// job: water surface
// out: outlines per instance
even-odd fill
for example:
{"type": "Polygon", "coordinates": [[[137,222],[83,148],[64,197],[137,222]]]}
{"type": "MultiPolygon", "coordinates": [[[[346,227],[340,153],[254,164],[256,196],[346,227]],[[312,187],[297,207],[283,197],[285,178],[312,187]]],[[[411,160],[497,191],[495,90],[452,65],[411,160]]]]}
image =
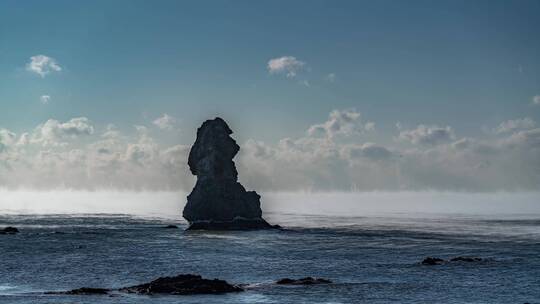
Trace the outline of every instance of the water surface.
{"type": "Polygon", "coordinates": [[[286,231],[215,232],[184,232],[185,222],[171,217],[148,217],[113,214],[45,214],[12,214],[0,216],[0,226],[17,226],[22,232],[16,235],[1,235],[0,303],[513,303],[540,303],[540,216],[529,214],[498,215],[391,213],[367,216],[325,215],[279,212],[267,213],[269,221],[286,226],[286,231]],[[147,282],[158,277],[184,273],[197,273],[209,278],[221,278],[233,283],[251,284],[245,293],[211,296],[74,296],[42,295],[44,291],[67,290],[84,286],[114,288],[147,282]],[[332,279],[335,284],[312,286],[276,286],[271,282],[283,277],[298,277],[314,276],[332,279]],[[477,263],[451,263],[439,266],[424,266],[419,263],[426,255],[447,258],[459,255],[479,256],[487,260],[477,263]],[[177,224],[181,229],[163,229],[167,224],[177,224]]]}

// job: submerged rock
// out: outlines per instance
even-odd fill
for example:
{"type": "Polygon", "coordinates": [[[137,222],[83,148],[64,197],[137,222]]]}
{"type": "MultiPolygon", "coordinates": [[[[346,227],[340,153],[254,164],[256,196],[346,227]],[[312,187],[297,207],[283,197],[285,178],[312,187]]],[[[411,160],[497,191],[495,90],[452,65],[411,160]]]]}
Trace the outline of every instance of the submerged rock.
{"type": "Polygon", "coordinates": [[[5,227],[4,229],[0,229],[0,234],[14,234],[19,233],[19,230],[17,228],[13,227],[5,227]]]}
{"type": "MultiPolygon", "coordinates": [[[[449,262],[478,262],[483,261],[483,259],[479,257],[469,257],[459,256],[450,259],[449,262]]],[[[426,257],[421,263],[421,264],[426,265],[439,265],[448,262],[442,259],[433,257],[426,257]]]]}
{"type": "Polygon", "coordinates": [[[262,218],[262,212],[260,206],[260,196],[254,191],[247,191],[238,181],[238,174],[233,159],[238,152],[240,147],[230,135],[232,131],[223,119],[219,118],[205,121],[197,131],[197,137],[189,155],[188,164],[192,174],[197,175],[197,182],[191,193],[187,198],[187,203],[183,211],[183,216],[190,224],[189,230],[200,229],[220,230],[255,229],[274,228],[262,218]]]}
{"type": "Polygon", "coordinates": [[[51,292],[47,292],[44,294],[57,294],[62,295],[60,294],[69,295],[105,295],[109,293],[110,291],[109,289],[99,288],[95,288],[84,287],[80,288],[67,291],[51,292]]]}
{"type": "Polygon", "coordinates": [[[455,262],[479,262],[483,260],[482,258],[476,257],[469,257],[457,256],[459,257],[455,257],[451,259],[450,260],[450,261],[455,262]]]}
{"type": "MultiPolygon", "coordinates": [[[[161,277],[149,283],[121,288],[116,290],[100,288],[90,288],[86,287],[65,291],[57,291],[45,292],[45,294],[54,295],[106,295],[113,291],[139,294],[144,295],[160,294],[179,295],[210,294],[219,294],[233,292],[240,292],[244,290],[236,285],[232,285],[223,280],[213,279],[214,280],[204,279],[199,275],[186,274],[173,277],[161,277]]],[[[118,295],[113,293],[111,296],[118,295]]]]}
{"type": "Polygon", "coordinates": [[[153,294],[189,295],[198,294],[219,294],[233,292],[240,292],[244,290],[238,286],[229,284],[229,283],[223,280],[215,279],[214,280],[204,279],[199,275],[186,274],[173,277],[161,277],[149,283],[123,288],[119,290],[124,292],[142,294],[148,295],[153,294]]]}
{"type": "Polygon", "coordinates": [[[296,279],[284,278],[277,281],[276,284],[283,285],[304,285],[325,284],[329,284],[333,282],[329,280],[321,278],[306,277],[304,278],[296,279]]]}
{"type": "Polygon", "coordinates": [[[444,263],[445,261],[443,259],[432,257],[426,257],[421,263],[421,264],[426,265],[439,265],[444,263]]]}

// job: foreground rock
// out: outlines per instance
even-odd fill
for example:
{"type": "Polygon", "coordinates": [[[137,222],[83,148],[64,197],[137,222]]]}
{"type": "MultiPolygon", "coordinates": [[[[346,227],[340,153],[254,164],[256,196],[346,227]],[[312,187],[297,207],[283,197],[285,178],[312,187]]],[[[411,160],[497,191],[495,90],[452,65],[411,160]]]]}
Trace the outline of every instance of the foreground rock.
{"type": "Polygon", "coordinates": [[[483,260],[482,258],[476,257],[465,257],[460,256],[450,259],[450,261],[455,262],[479,262],[483,260]]]}
{"type": "Polygon", "coordinates": [[[432,257],[426,257],[421,263],[421,264],[426,265],[439,265],[444,263],[445,261],[443,259],[432,257]]]}
{"type": "Polygon", "coordinates": [[[223,280],[213,279],[215,280],[204,279],[198,275],[186,274],[188,275],[180,275],[173,277],[165,277],[159,278],[149,283],[123,288],[118,291],[148,295],[157,294],[185,295],[204,294],[220,294],[234,292],[240,292],[244,290],[236,285],[232,285],[223,280]]]}
{"type": "Polygon", "coordinates": [[[197,137],[189,155],[188,164],[192,173],[197,176],[197,182],[191,193],[187,198],[187,203],[183,211],[183,216],[190,224],[189,230],[203,229],[212,230],[240,230],[276,228],[266,222],[262,217],[262,212],[260,206],[260,196],[254,191],[247,191],[238,181],[238,174],[233,159],[238,152],[240,147],[230,135],[232,131],[223,119],[219,118],[205,121],[197,131],[197,137]]]}
{"type": "Polygon", "coordinates": [[[84,287],[82,288],[74,289],[69,291],[51,292],[47,292],[44,294],[74,295],[105,295],[107,294],[112,290],[100,288],[92,288],[84,287]]]}
{"type": "Polygon", "coordinates": [[[306,277],[304,278],[296,279],[284,278],[277,281],[276,284],[283,285],[305,285],[324,284],[329,284],[333,282],[331,281],[326,279],[320,278],[306,277]]]}
{"type": "Polygon", "coordinates": [[[4,229],[0,229],[0,234],[14,234],[19,233],[19,230],[17,228],[13,227],[5,227],[4,229]]]}
{"type": "MultiPolygon", "coordinates": [[[[483,259],[478,257],[467,257],[459,256],[450,259],[449,262],[478,262],[483,261],[483,259]]],[[[421,264],[426,265],[438,265],[448,262],[444,260],[439,258],[431,257],[426,257],[421,263],[421,264]]]]}

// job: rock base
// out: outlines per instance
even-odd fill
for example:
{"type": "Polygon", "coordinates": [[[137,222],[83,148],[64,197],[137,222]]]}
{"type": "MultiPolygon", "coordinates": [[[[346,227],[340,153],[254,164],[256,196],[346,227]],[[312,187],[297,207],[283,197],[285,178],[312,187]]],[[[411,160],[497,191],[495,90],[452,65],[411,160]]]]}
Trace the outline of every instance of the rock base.
{"type": "Polygon", "coordinates": [[[248,230],[271,229],[281,229],[280,225],[271,225],[263,219],[259,218],[260,219],[237,219],[230,221],[203,221],[195,222],[191,223],[187,230],[215,230],[219,231],[228,230],[248,230]]]}

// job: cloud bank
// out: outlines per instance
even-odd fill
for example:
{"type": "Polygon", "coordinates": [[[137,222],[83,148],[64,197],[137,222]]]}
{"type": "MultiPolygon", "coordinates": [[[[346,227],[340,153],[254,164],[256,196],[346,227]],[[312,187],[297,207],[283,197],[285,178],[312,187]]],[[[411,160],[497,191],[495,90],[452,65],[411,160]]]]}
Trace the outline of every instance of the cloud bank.
{"type": "MultiPolygon", "coordinates": [[[[331,111],[326,121],[307,126],[304,135],[298,138],[284,138],[273,144],[250,139],[242,143],[240,152],[236,158],[240,180],[247,188],[265,191],[292,191],[301,190],[324,191],[374,191],[433,190],[456,191],[538,190],[540,183],[540,130],[534,121],[522,120],[507,121],[493,127],[494,132],[486,138],[460,137],[452,127],[421,124],[411,129],[401,128],[382,143],[373,142],[374,123],[364,119],[361,113],[353,109],[331,111]]],[[[158,136],[152,137],[153,131],[164,129],[158,123],[154,129],[143,126],[135,126],[129,130],[121,130],[112,124],[103,126],[95,125],[89,118],[80,117],[62,121],[50,119],[31,130],[19,134],[0,127],[0,185],[10,188],[24,187],[41,189],[64,188],[82,189],[191,190],[195,180],[187,166],[187,159],[191,143],[168,145],[161,143],[158,136]]]]}

